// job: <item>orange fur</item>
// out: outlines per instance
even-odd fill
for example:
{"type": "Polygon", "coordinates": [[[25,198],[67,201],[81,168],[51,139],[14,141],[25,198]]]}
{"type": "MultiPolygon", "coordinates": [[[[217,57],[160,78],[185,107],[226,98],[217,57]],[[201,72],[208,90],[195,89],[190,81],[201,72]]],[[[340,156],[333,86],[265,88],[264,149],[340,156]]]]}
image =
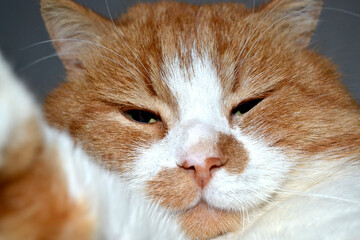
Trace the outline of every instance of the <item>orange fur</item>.
{"type": "MultiPolygon", "coordinates": [[[[285,148],[288,154],[299,152],[304,160],[321,152],[331,152],[337,156],[350,155],[349,161],[357,161],[360,154],[360,109],[339,82],[339,77],[332,63],[312,51],[305,49],[317,22],[313,21],[307,26],[301,25],[300,18],[283,18],[293,9],[300,9],[312,1],[283,1],[269,18],[264,18],[281,0],[274,0],[258,8],[254,14],[239,4],[227,3],[200,6],[173,2],[162,2],[154,4],[139,4],[115,21],[118,31],[113,27],[111,22],[68,0],[54,1],[42,0],[43,15],[52,38],[82,38],[99,43],[108,49],[85,42],[55,42],[55,46],[59,52],[66,50],[73,51],[74,56],[70,59],[63,57],[68,74],[68,80],[50,94],[44,107],[48,121],[56,127],[67,130],[93,155],[100,156],[114,171],[125,172],[131,170],[133,154],[138,146],[150,145],[162,139],[170,128],[178,121],[178,107],[175,98],[161,79],[164,59],[179,56],[183,65],[188,66],[190,50],[195,44],[200,55],[206,51],[214,62],[224,90],[228,94],[225,98],[223,107],[232,125],[241,125],[245,133],[261,135],[270,146],[285,148]],[[150,125],[137,125],[119,113],[124,109],[134,108],[150,110],[161,116],[163,122],[150,125]],[[265,97],[256,110],[238,118],[231,116],[231,110],[241,102],[260,97],[265,97]],[[57,19],[58,8],[65,9],[64,17],[57,19]],[[249,33],[258,25],[248,42],[249,33]],[[67,28],[74,35],[68,35],[67,28]],[[73,25],[79,21],[82,25],[73,25]]],[[[172,169],[163,171],[147,185],[149,195],[160,201],[166,207],[177,210],[186,208],[196,196],[196,185],[190,175],[182,169],[172,169]]],[[[241,228],[241,214],[221,212],[202,204],[181,214],[182,224],[190,237],[204,239],[241,228]]],[[[219,142],[226,155],[232,156],[225,168],[234,173],[240,174],[247,165],[247,154],[241,145],[223,136],[219,142]]],[[[317,19],[321,3],[305,17],[317,19]]]]}
{"type": "Polygon", "coordinates": [[[200,204],[191,209],[187,210],[182,214],[180,218],[183,228],[187,230],[189,236],[193,239],[206,239],[213,238],[222,234],[235,231],[239,229],[243,226],[242,214],[236,212],[224,211],[217,209],[210,208],[207,204],[200,203],[200,204]]]}
{"type": "Polygon", "coordinates": [[[225,165],[225,169],[231,173],[240,174],[244,171],[249,160],[248,154],[246,150],[243,145],[231,136],[228,136],[224,134],[220,134],[218,144],[218,149],[220,149],[221,153],[221,155],[224,159],[225,165]]]}
{"type": "Polygon", "coordinates": [[[188,207],[190,203],[196,199],[198,187],[193,177],[193,173],[186,171],[188,170],[180,169],[174,169],[164,170],[160,172],[156,178],[152,180],[147,183],[147,187],[149,190],[149,195],[153,198],[161,203],[162,205],[175,210],[182,210],[188,207]]]}
{"type": "Polygon", "coordinates": [[[50,239],[92,239],[94,230],[93,221],[87,212],[88,211],[86,203],[74,202],[69,195],[67,187],[58,164],[57,154],[57,149],[45,147],[44,139],[38,125],[39,121],[34,118],[13,131],[11,139],[5,147],[3,157],[5,163],[0,169],[0,239],[14,240],[27,239],[31,240],[50,239]]]}

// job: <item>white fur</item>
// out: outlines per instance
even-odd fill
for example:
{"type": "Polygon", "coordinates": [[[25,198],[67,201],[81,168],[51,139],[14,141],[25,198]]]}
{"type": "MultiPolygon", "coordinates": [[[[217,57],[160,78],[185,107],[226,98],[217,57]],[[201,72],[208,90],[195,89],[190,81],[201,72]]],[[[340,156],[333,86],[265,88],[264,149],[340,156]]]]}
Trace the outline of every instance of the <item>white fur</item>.
{"type": "MultiPolygon", "coordinates": [[[[2,151],[1,146],[4,147],[6,142],[10,138],[12,133],[17,129],[23,125],[25,120],[31,117],[39,115],[38,109],[34,107],[35,103],[32,97],[17,80],[16,76],[12,72],[2,56],[0,54],[0,152],[2,151]]],[[[3,163],[2,157],[0,154],[0,168],[3,163]]],[[[17,135],[20,141],[23,136],[17,135]]]]}
{"type": "Polygon", "coordinates": [[[139,151],[139,155],[131,177],[137,188],[142,188],[145,182],[155,177],[162,170],[168,168],[178,168],[186,160],[190,160],[194,164],[203,165],[207,157],[214,157],[213,149],[217,142],[220,133],[230,135],[243,144],[249,156],[249,162],[242,174],[234,174],[221,169],[214,173],[212,179],[204,190],[198,194],[194,201],[189,207],[196,205],[199,201],[204,200],[210,205],[217,208],[226,210],[247,211],[270,199],[273,192],[282,184],[291,166],[278,149],[271,149],[259,140],[245,136],[238,127],[233,130],[225,116],[223,104],[224,98],[220,81],[213,63],[206,54],[201,57],[193,50],[190,69],[184,69],[182,64],[178,58],[166,60],[164,80],[177,100],[180,116],[164,138],[151,146],[139,151]]]}
{"type": "Polygon", "coordinates": [[[52,151],[55,147],[57,156],[53,159],[59,159],[59,169],[64,175],[67,182],[68,190],[74,201],[87,204],[89,217],[94,219],[97,227],[94,231],[94,239],[119,240],[172,239],[184,239],[183,235],[179,230],[179,226],[173,219],[157,206],[149,201],[140,193],[130,191],[124,182],[119,176],[104,169],[95,163],[79,146],[75,146],[71,138],[67,135],[49,127],[42,119],[39,109],[32,98],[10,70],[0,54],[0,160],[1,164],[4,160],[2,154],[8,140],[13,138],[21,140],[21,136],[26,134],[25,129],[20,129],[30,120],[38,120],[44,135],[45,151],[52,151]]]}
{"type": "MultiPolygon", "coordinates": [[[[222,89],[219,83],[216,71],[209,58],[201,58],[197,53],[193,51],[191,69],[184,69],[178,58],[166,60],[165,73],[164,80],[168,85],[178,104],[180,117],[174,126],[169,132],[165,138],[149,147],[143,149],[139,149],[136,165],[133,170],[130,178],[134,179],[135,185],[141,188],[144,182],[154,177],[164,168],[175,168],[182,164],[185,159],[185,155],[189,156],[191,147],[203,141],[208,142],[210,141],[217,142],[217,132],[229,132],[229,125],[224,115],[220,114],[222,94],[222,89]]],[[[192,153],[201,155],[201,152],[197,153],[192,153]]],[[[197,156],[198,160],[202,156],[197,156]]],[[[211,155],[212,153],[206,153],[211,155]]]]}
{"type": "Polygon", "coordinates": [[[179,108],[180,120],[183,123],[194,121],[200,121],[209,125],[216,125],[218,129],[223,129],[221,123],[227,122],[223,115],[219,114],[222,107],[222,103],[223,93],[215,67],[210,58],[205,53],[202,57],[193,49],[191,53],[190,65],[187,69],[182,66],[183,65],[178,57],[165,60],[166,64],[165,69],[165,78],[163,79],[169,87],[171,92],[175,97],[179,108]]]}
{"type": "Polygon", "coordinates": [[[84,200],[90,203],[89,213],[98,221],[98,226],[97,239],[165,239],[170,236],[173,238],[182,238],[178,225],[170,216],[165,215],[165,213],[154,204],[148,202],[142,194],[130,191],[121,178],[115,174],[109,172],[98,165],[92,160],[78,147],[76,147],[68,136],[62,133],[58,133],[52,129],[48,129],[47,134],[47,140],[51,145],[56,144],[61,160],[62,159],[61,163],[67,178],[69,190],[75,200],[79,201],[84,200]]]}
{"type": "Polygon", "coordinates": [[[243,136],[240,132],[233,130],[234,134],[238,141],[242,142],[249,155],[249,161],[244,171],[240,174],[232,174],[223,169],[222,169],[214,173],[213,179],[205,190],[204,197],[210,205],[223,209],[239,210],[244,211],[250,210],[258,206],[258,205],[271,199],[271,195],[286,179],[290,166],[285,157],[274,149],[271,149],[265,145],[248,137],[243,136]]]}
{"type": "Polygon", "coordinates": [[[294,169],[296,162],[296,156],[288,156],[280,149],[268,147],[265,141],[261,141],[261,136],[247,136],[242,133],[241,126],[231,128],[225,116],[222,105],[224,101],[221,86],[214,67],[209,58],[205,54],[202,59],[193,51],[190,69],[184,69],[178,58],[166,60],[164,80],[168,85],[177,102],[179,110],[179,117],[164,139],[144,149],[140,149],[132,177],[136,186],[140,188],[144,183],[157,175],[162,169],[171,168],[177,168],[190,154],[195,158],[194,163],[202,165],[200,161],[213,153],[204,151],[197,152],[192,150],[194,146],[203,145],[210,147],[217,142],[219,133],[229,134],[243,144],[249,156],[249,161],[243,173],[237,174],[228,172],[224,169],[220,169],[213,174],[213,178],[205,189],[201,191],[189,207],[196,205],[201,200],[205,200],[209,205],[219,209],[240,211],[244,213],[252,212],[251,219],[244,220],[251,227],[244,232],[230,233],[218,239],[238,239],[242,236],[246,239],[344,239],[350,239],[358,233],[360,219],[359,210],[359,186],[355,180],[360,178],[359,174],[355,172],[347,176],[346,171],[335,180],[330,176],[341,166],[345,166],[344,162],[338,159],[333,166],[320,164],[314,164],[317,160],[311,159],[309,164],[310,174],[306,172],[297,179],[289,179],[290,171],[294,169]],[[285,182],[292,182],[285,194],[282,190],[285,182]],[[262,212],[257,211],[262,203],[270,203],[262,212]],[[339,232],[334,235],[332,228],[339,232]],[[351,230],[352,234],[347,234],[347,229],[351,230]],[[323,181],[321,185],[313,185],[323,181]],[[353,190],[358,193],[352,195],[353,190]],[[305,187],[300,190],[298,186],[305,187]],[[346,221],[339,220],[344,217],[346,221]],[[328,171],[329,175],[323,173],[328,171]]]}
{"type": "Polygon", "coordinates": [[[245,232],[244,239],[311,239],[315,240],[320,239],[338,239],[357,240],[360,236],[360,181],[359,166],[346,166],[345,163],[340,171],[333,177],[304,191],[290,191],[287,193],[288,197],[286,200],[272,207],[272,209],[263,215],[253,223],[251,227],[245,232]]]}

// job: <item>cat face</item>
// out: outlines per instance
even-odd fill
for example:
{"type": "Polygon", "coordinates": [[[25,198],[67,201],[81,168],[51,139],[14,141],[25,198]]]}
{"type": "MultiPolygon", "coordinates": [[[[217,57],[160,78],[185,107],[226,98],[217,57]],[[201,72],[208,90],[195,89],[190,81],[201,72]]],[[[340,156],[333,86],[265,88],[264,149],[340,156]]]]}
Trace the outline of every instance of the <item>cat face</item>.
{"type": "Polygon", "coordinates": [[[306,48],[320,12],[321,0],[274,0],[250,11],[238,4],[221,4],[198,6],[180,3],[139,4],[115,21],[108,20],[68,0],[58,1],[42,0],[42,10],[45,21],[55,46],[67,69],[68,80],[50,94],[45,107],[48,120],[57,127],[68,130],[91,154],[101,159],[108,168],[121,174],[133,188],[143,192],[177,216],[190,237],[209,238],[240,229],[246,224],[244,214],[259,211],[272,199],[282,185],[295,177],[297,169],[302,165],[329,153],[335,158],[346,156],[350,159],[359,152],[359,109],[337,80],[338,76],[332,64],[306,48]]]}

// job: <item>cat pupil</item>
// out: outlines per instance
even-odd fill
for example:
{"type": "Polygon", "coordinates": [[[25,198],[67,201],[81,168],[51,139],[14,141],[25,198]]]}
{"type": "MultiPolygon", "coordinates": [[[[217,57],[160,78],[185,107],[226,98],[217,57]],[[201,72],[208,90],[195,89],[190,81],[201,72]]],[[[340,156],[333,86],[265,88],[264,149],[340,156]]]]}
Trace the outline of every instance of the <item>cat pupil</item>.
{"type": "Polygon", "coordinates": [[[159,121],[158,117],[151,113],[146,111],[140,110],[130,110],[125,112],[125,115],[132,120],[137,121],[135,122],[146,123],[154,123],[158,121],[159,121]]]}
{"type": "Polygon", "coordinates": [[[239,115],[244,114],[249,111],[253,108],[264,99],[255,99],[253,100],[247,101],[240,104],[232,111],[232,115],[239,115]]]}

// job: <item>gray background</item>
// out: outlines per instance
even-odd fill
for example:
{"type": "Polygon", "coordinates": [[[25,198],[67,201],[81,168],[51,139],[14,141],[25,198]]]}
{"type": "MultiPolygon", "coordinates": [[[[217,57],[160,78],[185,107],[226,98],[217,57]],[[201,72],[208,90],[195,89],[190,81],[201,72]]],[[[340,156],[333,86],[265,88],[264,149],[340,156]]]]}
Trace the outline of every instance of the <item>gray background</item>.
{"type": "MultiPolygon", "coordinates": [[[[42,102],[49,91],[55,87],[63,80],[65,75],[63,67],[60,61],[57,57],[51,57],[41,61],[39,60],[54,53],[55,52],[50,43],[38,45],[34,47],[26,48],[32,44],[47,40],[48,36],[41,18],[39,8],[39,0],[0,0],[0,48],[13,66],[15,70],[27,83],[27,84],[36,95],[39,101],[42,102]]],[[[311,47],[317,50],[333,60],[338,66],[343,75],[344,82],[354,97],[360,102],[360,0],[325,0],[325,6],[320,18],[321,18],[320,24],[313,37],[311,47]]],[[[112,15],[117,16],[125,11],[130,6],[141,1],[108,0],[112,15]]],[[[105,16],[108,16],[106,9],[105,0],[75,0],[78,2],[96,11],[105,16]]],[[[191,0],[186,2],[198,3],[215,2],[222,2],[218,1],[191,0]]],[[[237,2],[242,2],[251,7],[254,0],[238,0],[237,2]]],[[[256,4],[266,1],[264,0],[256,0],[256,4]]]]}

